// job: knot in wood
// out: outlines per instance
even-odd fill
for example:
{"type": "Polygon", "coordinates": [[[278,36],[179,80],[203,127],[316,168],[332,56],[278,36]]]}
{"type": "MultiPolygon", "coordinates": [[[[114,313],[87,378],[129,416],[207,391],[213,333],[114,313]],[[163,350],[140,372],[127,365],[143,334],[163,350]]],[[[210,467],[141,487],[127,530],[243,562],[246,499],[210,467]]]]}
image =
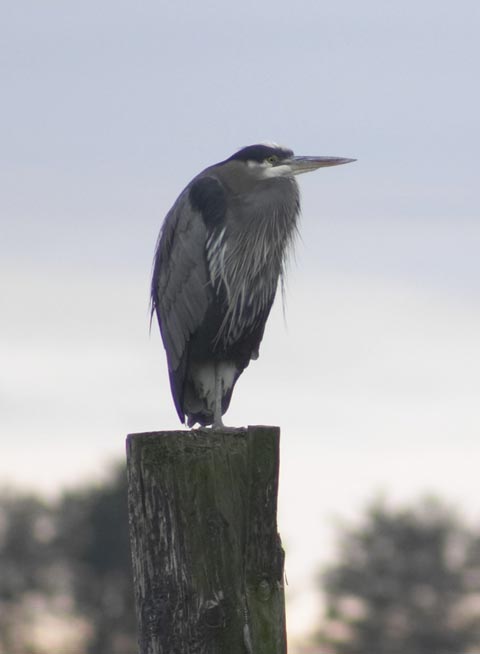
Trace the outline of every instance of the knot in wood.
{"type": "Polygon", "coordinates": [[[259,599],[263,601],[267,601],[270,597],[272,592],[271,586],[266,579],[262,579],[259,583],[257,587],[257,595],[259,599]]]}
{"type": "Polygon", "coordinates": [[[206,626],[212,629],[225,628],[227,621],[227,611],[226,600],[221,597],[217,599],[207,600],[204,605],[203,614],[203,620],[206,626]]]}

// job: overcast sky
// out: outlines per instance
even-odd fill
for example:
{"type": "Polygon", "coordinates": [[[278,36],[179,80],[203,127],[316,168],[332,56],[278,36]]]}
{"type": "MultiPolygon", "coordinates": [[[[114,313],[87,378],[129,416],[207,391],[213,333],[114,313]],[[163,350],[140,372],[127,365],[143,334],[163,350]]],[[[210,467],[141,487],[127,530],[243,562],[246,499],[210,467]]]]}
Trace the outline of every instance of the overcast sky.
{"type": "Polygon", "coordinates": [[[287,285],[286,320],[278,303],[269,322],[259,360],[251,365],[238,383],[226,424],[279,424],[282,429],[280,528],[287,549],[288,617],[292,638],[308,627],[318,608],[311,590],[316,569],[334,554],[333,517],[355,518],[373,495],[381,491],[400,502],[433,491],[480,519],[478,464],[480,457],[480,284],[479,119],[480,5],[476,0],[444,1],[337,0],[161,2],[22,0],[2,5],[0,20],[2,98],[0,106],[0,390],[1,478],[5,482],[50,492],[104,472],[110,460],[124,456],[124,436],[129,432],[179,427],[169,392],[163,350],[156,326],[148,332],[148,289],[154,245],[164,215],[184,185],[201,169],[249,143],[270,139],[292,147],[297,154],[355,156],[357,163],[300,177],[303,201],[301,235],[287,285]]]}

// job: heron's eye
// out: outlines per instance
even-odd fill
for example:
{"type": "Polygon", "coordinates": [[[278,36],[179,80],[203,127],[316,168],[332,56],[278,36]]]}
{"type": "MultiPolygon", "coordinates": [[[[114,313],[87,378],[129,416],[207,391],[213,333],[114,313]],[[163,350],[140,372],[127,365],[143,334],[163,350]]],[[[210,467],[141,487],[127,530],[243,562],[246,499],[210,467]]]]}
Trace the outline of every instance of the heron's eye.
{"type": "Polygon", "coordinates": [[[266,158],[266,162],[267,162],[272,165],[276,164],[279,160],[277,155],[271,155],[266,158]]]}

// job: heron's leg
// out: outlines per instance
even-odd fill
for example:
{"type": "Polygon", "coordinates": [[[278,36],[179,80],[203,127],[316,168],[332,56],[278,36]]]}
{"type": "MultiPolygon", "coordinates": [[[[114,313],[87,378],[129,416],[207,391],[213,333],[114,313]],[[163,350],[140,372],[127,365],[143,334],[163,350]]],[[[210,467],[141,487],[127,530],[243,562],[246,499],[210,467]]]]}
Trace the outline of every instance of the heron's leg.
{"type": "Polygon", "coordinates": [[[215,387],[214,410],[214,419],[212,427],[215,429],[218,429],[224,427],[222,419],[222,378],[220,372],[220,366],[217,364],[215,364],[215,387]]]}

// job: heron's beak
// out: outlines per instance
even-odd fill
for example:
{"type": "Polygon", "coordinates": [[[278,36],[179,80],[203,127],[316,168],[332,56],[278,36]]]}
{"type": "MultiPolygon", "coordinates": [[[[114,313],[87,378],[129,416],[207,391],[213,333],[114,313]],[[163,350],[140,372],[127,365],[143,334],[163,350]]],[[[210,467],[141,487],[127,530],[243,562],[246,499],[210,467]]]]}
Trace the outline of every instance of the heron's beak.
{"type": "Polygon", "coordinates": [[[348,158],[324,156],[294,156],[287,161],[292,173],[296,175],[315,170],[319,168],[340,165],[356,161],[356,159],[348,158]]]}

